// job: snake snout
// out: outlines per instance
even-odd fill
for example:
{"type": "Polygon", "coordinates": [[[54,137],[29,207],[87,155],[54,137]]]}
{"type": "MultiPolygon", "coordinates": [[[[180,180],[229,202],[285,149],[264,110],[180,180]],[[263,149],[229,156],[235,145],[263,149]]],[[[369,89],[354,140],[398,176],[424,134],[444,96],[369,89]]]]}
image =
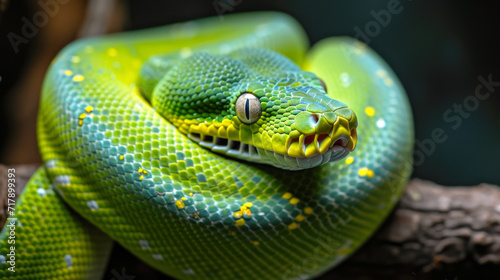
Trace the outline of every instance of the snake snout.
{"type": "Polygon", "coordinates": [[[295,123],[295,127],[300,134],[293,137],[289,137],[287,148],[288,155],[294,157],[306,157],[308,158],[322,154],[323,155],[331,156],[330,162],[343,158],[355,148],[357,140],[357,121],[354,112],[348,108],[342,108],[335,111],[317,112],[304,111],[296,115],[295,123]]]}

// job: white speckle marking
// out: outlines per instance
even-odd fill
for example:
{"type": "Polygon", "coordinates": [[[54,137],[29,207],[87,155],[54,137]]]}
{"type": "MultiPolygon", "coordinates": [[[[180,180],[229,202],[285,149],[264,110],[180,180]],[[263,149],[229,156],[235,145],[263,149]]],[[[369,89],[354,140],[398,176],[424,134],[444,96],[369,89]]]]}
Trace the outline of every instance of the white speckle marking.
{"type": "Polygon", "coordinates": [[[383,119],[379,119],[376,123],[377,127],[382,128],[384,128],[386,124],[384,120],[383,119]]]}
{"type": "Polygon", "coordinates": [[[98,210],[99,208],[97,202],[94,200],[90,200],[92,201],[87,201],[87,203],[88,207],[92,210],[98,210]]]}
{"type": "Polygon", "coordinates": [[[159,260],[163,260],[163,258],[161,254],[154,254],[152,255],[154,259],[159,260]]]}
{"type": "Polygon", "coordinates": [[[0,263],[5,263],[6,261],[6,257],[4,255],[0,255],[0,263]]]}
{"type": "Polygon", "coordinates": [[[56,185],[68,185],[70,184],[70,180],[69,176],[65,175],[59,175],[61,176],[57,176],[54,178],[56,185]]]}
{"type": "Polygon", "coordinates": [[[350,75],[348,73],[344,72],[340,74],[340,76],[341,82],[343,87],[347,87],[351,85],[352,81],[352,79],[350,75]]]}
{"type": "Polygon", "coordinates": [[[189,269],[183,270],[184,275],[185,274],[194,275],[195,274],[193,270],[190,268],[189,269]]]}
{"type": "Polygon", "coordinates": [[[45,197],[46,196],[46,192],[44,188],[40,187],[42,188],[38,188],[37,191],[38,195],[42,197],[45,197]]]}
{"type": "Polygon", "coordinates": [[[376,75],[380,77],[385,77],[387,76],[387,72],[383,69],[379,69],[378,71],[377,69],[376,75]]]}
{"type": "Polygon", "coordinates": [[[65,254],[64,260],[66,263],[68,268],[72,268],[72,256],[68,254],[66,256],[65,254]]]}
{"type": "Polygon", "coordinates": [[[142,109],[142,105],[140,104],[136,104],[134,108],[136,108],[134,109],[140,111],[142,109]]]}
{"type": "Polygon", "coordinates": [[[45,165],[47,169],[51,169],[55,168],[55,160],[49,160],[51,161],[47,161],[45,165]]]}
{"type": "Polygon", "coordinates": [[[145,240],[139,240],[139,245],[144,249],[150,249],[149,243],[145,240]]]}

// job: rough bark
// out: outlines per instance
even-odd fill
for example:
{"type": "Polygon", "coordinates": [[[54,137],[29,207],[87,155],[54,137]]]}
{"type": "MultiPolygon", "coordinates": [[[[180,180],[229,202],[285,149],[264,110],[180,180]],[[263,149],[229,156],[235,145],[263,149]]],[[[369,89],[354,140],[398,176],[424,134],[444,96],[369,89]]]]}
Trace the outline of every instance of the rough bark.
{"type": "Polygon", "coordinates": [[[360,250],[341,266],[324,275],[321,279],[500,279],[500,187],[483,183],[474,187],[444,187],[428,181],[414,179],[409,184],[400,202],[395,210],[376,234],[360,250]]]}
{"type": "MultiPolygon", "coordinates": [[[[400,202],[384,224],[364,246],[344,263],[318,279],[490,279],[500,279],[500,187],[492,185],[483,184],[473,187],[444,187],[428,181],[414,179],[409,184],[400,202]]],[[[13,166],[16,170],[16,186],[18,197],[27,180],[36,169],[34,165],[13,166]]],[[[0,164],[0,220],[5,220],[4,206],[7,192],[7,167],[0,164]]]]}

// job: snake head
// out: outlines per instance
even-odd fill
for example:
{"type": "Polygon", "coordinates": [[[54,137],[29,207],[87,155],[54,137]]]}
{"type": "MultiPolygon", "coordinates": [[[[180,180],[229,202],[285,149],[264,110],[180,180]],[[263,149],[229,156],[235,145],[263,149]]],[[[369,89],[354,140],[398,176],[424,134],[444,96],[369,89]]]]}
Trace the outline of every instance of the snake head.
{"type": "Polygon", "coordinates": [[[191,56],[182,60],[168,72],[155,88],[152,99],[152,106],[182,132],[200,145],[218,153],[248,161],[269,164],[280,168],[295,170],[310,168],[344,158],[355,149],[357,141],[357,115],[345,104],[329,97],[323,82],[314,73],[303,71],[286,57],[270,50],[253,48],[240,50],[224,55],[217,55],[206,53],[195,53],[191,56]]]}

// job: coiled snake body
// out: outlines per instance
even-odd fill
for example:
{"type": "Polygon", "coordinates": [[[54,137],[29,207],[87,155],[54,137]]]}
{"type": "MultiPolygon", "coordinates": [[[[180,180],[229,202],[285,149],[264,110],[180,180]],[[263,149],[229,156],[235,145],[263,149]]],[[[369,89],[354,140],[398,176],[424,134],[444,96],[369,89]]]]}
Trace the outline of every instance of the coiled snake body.
{"type": "Polygon", "coordinates": [[[147,30],[77,41],[64,49],[53,62],[44,84],[38,123],[38,140],[45,166],[34,175],[16,206],[15,245],[8,243],[9,230],[5,227],[1,234],[0,273],[2,279],[97,279],[102,276],[113,239],[157,270],[181,279],[303,279],[316,276],[344,260],[372,234],[397,201],[410,173],[413,132],[411,113],[403,88],[389,67],[364,44],[348,38],[333,38],[322,41],[306,54],[307,41],[299,25],[288,16],[276,13],[251,13],[225,16],[224,21],[206,19],[147,30]],[[11,246],[15,246],[15,273],[9,271],[11,246]]]}

